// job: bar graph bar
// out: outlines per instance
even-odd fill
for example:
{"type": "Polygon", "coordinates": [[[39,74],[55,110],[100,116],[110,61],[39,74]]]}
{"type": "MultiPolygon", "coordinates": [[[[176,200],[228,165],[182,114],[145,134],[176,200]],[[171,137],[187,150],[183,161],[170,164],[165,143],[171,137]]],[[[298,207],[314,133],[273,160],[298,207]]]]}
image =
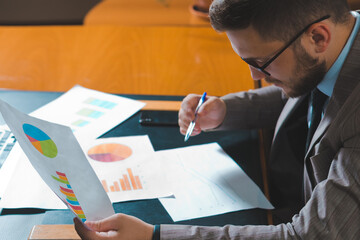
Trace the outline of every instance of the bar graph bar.
{"type": "Polygon", "coordinates": [[[97,119],[104,115],[104,113],[99,111],[94,110],[86,108],[84,108],[80,110],[76,113],[79,115],[92,118],[97,119]]]}
{"type": "Polygon", "coordinates": [[[129,180],[127,175],[125,174],[124,173],[123,178],[125,183],[126,189],[127,190],[131,190],[131,188],[129,180]]]}
{"type": "Polygon", "coordinates": [[[126,191],[126,188],[125,183],[123,179],[119,179],[121,186],[122,190],[125,191],[126,191]]]}
{"type": "Polygon", "coordinates": [[[59,185],[60,191],[65,197],[64,201],[83,222],[85,222],[86,218],[84,213],[80,205],[73,190],[72,189],[70,184],[65,173],[60,172],[56,171],[57,177],[52,175],[51,175],[54,180],[55,180],[60,184],[64,184],[67,186],[65,187],[59,185]]]}
{"type": "Polygon", "coordinates": [[[106,192],[109,192],[108,186],[106,180],[102,180],[101,182],[103,187],[106,192]]]}
{"type": "Polygon", "coordinates": [[[120,191],[119,183],[118,182],[114,182],[115,191],[118,192],[120,191]]]}
{"type": "Polygon", "coordinates": [[[126,191],[139,190],[143,189],[143,187],[139,176],[134,175],[131,168],[127,168],[127,174],[123,174],[122,177],[112,183],[112,185],[108,185],[107,181],[103,180],[101,181],[105,191],[108,192],[115,192],[126,191]]]}
{"type": "Polygon", "coordinates": [[[90,123],[91,122],[84,120],[80,119],[76,121],[71,124],[78,127],[83,127],[90,123]]]}
{"type": "Polygon", "coordinates": [[[137,186],[134,175],[133,174],[131,169],[129,168],[128,167],[127,171],[132,185],[134,190],[138,189],[137,188],[137,186]]]}
{"type": "Polygon", "coordinates": [[[117,105],[116,103],[104,100],[102,100],[90,97],[86,100],[83,102],[85,103],[96,106],[101,107],[107,109],[112,109],[117,105]]]}
{"type": "Polygon", "coordinates": [[[138,189],[142,189],[142,186],[139,176],[135,176],[135,178],[138,189]]]}

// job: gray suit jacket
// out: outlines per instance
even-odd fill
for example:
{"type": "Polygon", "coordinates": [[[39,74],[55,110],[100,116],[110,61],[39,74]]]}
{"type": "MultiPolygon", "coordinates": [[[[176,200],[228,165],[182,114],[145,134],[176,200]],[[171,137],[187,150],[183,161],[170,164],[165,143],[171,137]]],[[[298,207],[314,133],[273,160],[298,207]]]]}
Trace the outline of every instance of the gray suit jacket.
{"type": "Polygon", "coordinates": [[[238,226],[228,225],[221,227],[188,226],[180,225],[161,225],[161,239],[360,239],[360,83],[360,33],[358,33],[351,50],[346,60],[338,78],[324,116],[316,131],[306,154],[301,152],[304,148],[303,133],[299,130],[303,124],[303,110],[307,103],[306,96],[287,100],[282,94],[281,90],[275,87],[269,87],[244,93],[231,94],[224,97],[229,110],[221,129],[244,128],[275,127],[270,162],[270,174],[285,172],[282,179],[270,182],[280,195],[289,199],[295,204],[300,203],[302,197],[304,206],[293,216],[291,221],[273,226],[238,226]],[[303,197],[297,190],[291,191],[288,185],[281,184],[288,181],[287,176],[296,189],[303,188],[303,197]],[[287,189],[291,192],[290,196],[286,196],[287,189]],[[296,133],[300,136],[297,143],[296,133]],[[301,162],[298,161],[301,154],[301,162]]]}

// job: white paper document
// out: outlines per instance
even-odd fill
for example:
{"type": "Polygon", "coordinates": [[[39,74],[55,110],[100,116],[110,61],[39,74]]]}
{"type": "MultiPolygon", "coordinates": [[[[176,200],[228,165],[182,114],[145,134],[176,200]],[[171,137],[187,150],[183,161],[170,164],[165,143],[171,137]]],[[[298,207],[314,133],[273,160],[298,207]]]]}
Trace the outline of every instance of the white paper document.
{"type": "MultiPolygon", "coordinates": [[[[0,170],[0,198],[4,196],[5,191],[12,177],[12,176],[16,169],[18,161],[19,161],[20,155],[24,155],[18,143],[17,141],[8,156],[7,162],[6,160],[0,170]]],[[[1,202],[0,205],[1,207],[1,202]]]]}
{"type": "Polygon", "coordinates": [[[217,143],[208,144],[161,151],[156,152],[157,158],[161,158],[169,174],[169,183],[174,192],[175,198],[165,198],[159,199],[174,221],[178,221],[209,216],[235,211],[254,208],[272,209],[273,207],[258,187],[246,174],[222,149],[217,143]]]}
{"type": "MultiPolygon", "coordinates": [[[[66,209],[67,207],[53,192],[40,176],[34,168],[24,153],[20,151],[20,155],[17,161],[15,161],[15,169],[12,174],[9,180],[0,203],[0,208],[31,208],[54,209],[66,209]]],[[[10,152],[14,154],[14,151],[10,152]]]]}
{"type": "Polygon", "coordinates": [[[18,159],[18,155],[22,152],[18,144],[15,138],[8,127],[5,125],[1,125],[0,128],[0,199],[3,194],[14,170],[18,159]],[[14,159],[13,161],[4,161],[9,157],[15,158],[14,159]],[[10,151],[14,148],[16,150],[12,151],[10,151]]]}
{"type": "Polygon", "coordinates": [[[0,168],[1,170],[2,166],[10,153],[16,142],[16,139],[6,125],[1,125],[0,128],[0,168]]]}
{"type": "MultiPolygon", "coordinates": [[[[83,221],[88,220],[96,220],[106,218],[114,213],[111,203],[99,180],[85,156],[71,129],[68,127],[48,122],[29,116],[18,111],[3,101],[0,101],[0,110],[3,117],[6,122],[33,166],[44,181],[58,197],[77,217],[83,221]]],[[[37,193],[41,198],[43,194],[32,190],[37,188],[34,182],[31,188],[22,190],[29,192],[29,197],[37,193]]],[[[25,175],[23,180],[31,182],[34,180],[25,175]]]]}
{"type": "Polygon", "coordinates": [[[83,148],[87,156],[89,161],[102,183],[105,190],[108,194],[112,202],[117,202],[133,200],[158,198],[172,195],[171,191],[166,183],[167,175],[161,173],[166,171],[162,167],[162,162],[154,156],[154,151],[149,138],[146,136],[115,137],[117,138],[104,138],[98,139],[83,148]]]}
{"type": "MultiPolygon", "coordinates": [[[[173,194],[165,180],[167,176],[162,162],[153,155],[154,151],[151,142],[147,135],[142,136],[138,136],[107,138],[85,141],[81,143],[83,151],[101,182],[105,190],[110,198],[111,202],[117,202],[142,199],[148,199],[169,196],[173,194]]],[[[0,204],[4,208],[32,208],[55,209],[66,209],[66,206],[54,195],[49,187],[44,182],[36,171],[32,167],[25,155],[21,154],[16,167],[0,204]]]]}
{"type": "Polygon", "coordinates": [[[113,128],[140,110],[145,104],[145,103],[127,98],[101,92],[89,89],[79,86],[75,86],[67,92],[62,95],[58,98],[35,111],[30,115],[38,118],[63,125],[69,126],[77,137],[82,137],[90,139],[95,139],[113,128]]]}

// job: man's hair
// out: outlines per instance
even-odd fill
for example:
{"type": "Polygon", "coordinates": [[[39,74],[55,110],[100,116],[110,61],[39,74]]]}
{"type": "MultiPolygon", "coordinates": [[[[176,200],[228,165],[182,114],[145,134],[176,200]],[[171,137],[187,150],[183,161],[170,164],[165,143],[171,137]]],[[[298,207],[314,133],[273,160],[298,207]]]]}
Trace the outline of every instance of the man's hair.
{"type": "Polygon", "coordinates": [[[245,29],[251,26],[257,31],[264,40],[278,40],[287,41],[308,24],[318,19],[327,15],[331,16],[330,20],[337,24],[341,24],[346,23],[349,19],[349,7],[346,0],[214,0],[210,8],[209,14],[211,23],[214,29],[221,32],[231,30],[236,30],[245,29]]]}

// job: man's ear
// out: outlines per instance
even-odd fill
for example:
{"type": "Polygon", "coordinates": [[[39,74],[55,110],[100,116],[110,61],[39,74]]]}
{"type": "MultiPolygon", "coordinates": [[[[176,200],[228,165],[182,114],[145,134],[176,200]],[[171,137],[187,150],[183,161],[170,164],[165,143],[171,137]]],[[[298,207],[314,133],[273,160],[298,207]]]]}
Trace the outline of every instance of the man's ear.
{"type": "Polygon", "coordinates": [[[329,26],[323,23],[318,23],[311,26],[306,33],[308,37],[310,45],[312,45],[313,49],[315,53],[321,53],[325,51],[328,47],[331,39],[331,32],[329,26]]]}

